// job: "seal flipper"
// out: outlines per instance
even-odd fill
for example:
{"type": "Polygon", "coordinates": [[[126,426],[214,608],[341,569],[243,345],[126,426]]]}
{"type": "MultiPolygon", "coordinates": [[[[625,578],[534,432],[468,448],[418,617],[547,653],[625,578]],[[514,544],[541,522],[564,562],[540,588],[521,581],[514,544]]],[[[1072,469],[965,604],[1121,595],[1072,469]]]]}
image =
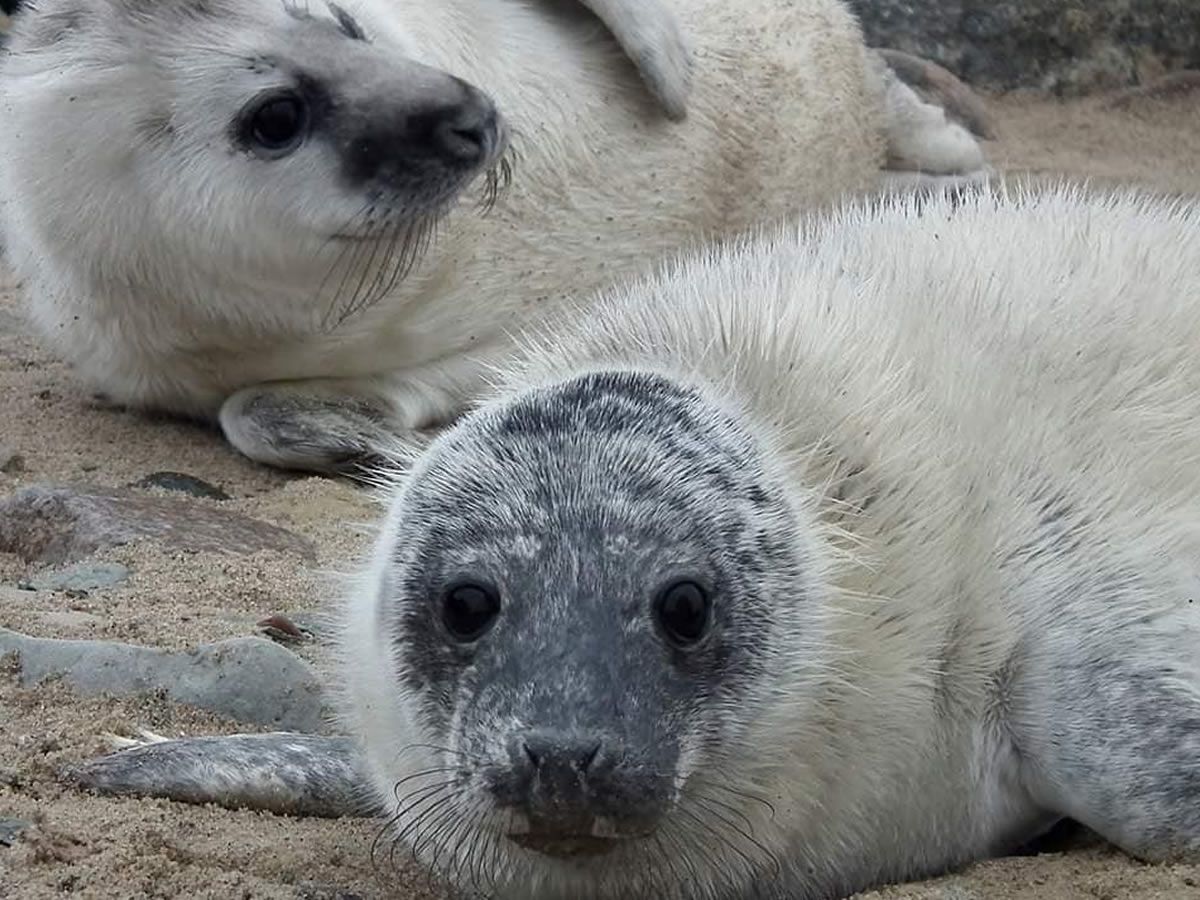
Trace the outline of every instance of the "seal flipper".
{"type": "Polygon", "coordinates": [[[635,65],[645,85],[664,109],[668,118],[677,121],[685,119],[692,85],[693,51],[674,12],[660,0],[577,0],[600,19],[635,65]]]}
{"type": "Polygon", "coordinates": [[[143,741],[117,741],[127,748],[67,769],[62,776],[74,785],[103,795],[156,797],[197,804],[212,803],[228,808],[263,810],[285,815],[335,818],[373,815],[357,743],[349,737],[327,737],[285,732],[198,737],[169,740],[146,734],[143,741]]]}

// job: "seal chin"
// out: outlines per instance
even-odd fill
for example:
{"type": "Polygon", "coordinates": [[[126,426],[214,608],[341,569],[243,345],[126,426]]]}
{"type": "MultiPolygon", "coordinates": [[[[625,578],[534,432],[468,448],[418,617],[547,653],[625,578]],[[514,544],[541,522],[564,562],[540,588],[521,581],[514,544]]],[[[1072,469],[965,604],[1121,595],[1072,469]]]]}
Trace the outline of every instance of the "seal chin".
{"type": "Polygon", "coordinates": [[[614,837],[601,837],[588,834],[536,833],[508,834],[509,839],[523,848],[543,855],[560,859],[575,859],[602,856],[610,853],[629,839],[614,837]]]}

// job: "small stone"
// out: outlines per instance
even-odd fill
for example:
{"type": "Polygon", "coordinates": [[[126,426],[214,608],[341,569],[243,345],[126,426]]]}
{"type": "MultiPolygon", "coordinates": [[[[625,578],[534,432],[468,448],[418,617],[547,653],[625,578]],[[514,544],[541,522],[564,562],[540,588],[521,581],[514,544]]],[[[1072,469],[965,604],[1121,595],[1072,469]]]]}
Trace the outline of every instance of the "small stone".
{"type": "Polygon", "coordinates": [[[32,823],[26,820],[9,818],[0,818],[0,846],[5,847],[10,847],[14,846],[20,835],[32,826],[32,823]]]}
{"type": "Polygon", "coordinates": [[[201,646],[183,652],[106,641],[32,638],[0,627],[0,657],[15,653],[18,660],[17,675],[22,686],[33,686],[47,679],[60,678],[82,694],[128,696],[160,693],[174,701],[206,709],[241,722],[309,733],[320,730],[326,714],[320,682],[312,668],[292,652],[263,638],[238,638],[201,646]]]}
{"type": "Polygon", "coordinates": [[[37,591],[65,591],[66,593],[86,596],[88,592],[117,586],[126,582],[132,572],[125,566],[117,563],[101,563],[82,563],[60,570],[36,575],[28,580],[29,589],[37,591]]]}
{"type": "Polygon", "coordinates": [[[150,488],[157,488],[168,491],[186,494],[198,498],[225,501],[231,499],[229,494],[220,488],[193,476],[182,473],[164,471],[153,473],[134,483],[133,487],[150,488]]]}
{"type": "Polygon", "coordinates": [[[362,895],[331,885],[310,881],[298,883],[296,890],[298,900],[363,900],[362,895]]]}
{"type": "Polygon", "coordinates": [[[274,525],[211,506],[196,504],[184,498],[154,497],[124,489],[36,485],[0,500],[0,552],[14,553],[30,563],[59,564],[77,561],[103,548],[118,546],[140,539],[155,538],[167,547],[188,552],[204,551],[235,554],[248,554],[263,550],[289,552],[310,560],[315,558],[315,548],[309,540],[274,525]]]}
{"type": "Polygon", "coordinates": [[[25,471],[26,465],[25,457],[21,454],[6,447],[0,446],[0,472],[10,475],[20,474],[25,471]]]}
{"type": "Polygon", "coordinates": [[[312,632],[299,626],[287,617],[277,614],[257,622],[257,627],[263,635],[279,643],[291,644],[312,642],[315,638],[312,632]]]}

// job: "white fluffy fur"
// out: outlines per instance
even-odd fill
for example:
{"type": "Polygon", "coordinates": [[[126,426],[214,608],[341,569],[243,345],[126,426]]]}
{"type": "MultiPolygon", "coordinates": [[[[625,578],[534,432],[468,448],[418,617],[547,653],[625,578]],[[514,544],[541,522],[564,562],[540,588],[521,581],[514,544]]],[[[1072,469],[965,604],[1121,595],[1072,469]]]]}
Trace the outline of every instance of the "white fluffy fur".
{"type": "MultiPolygon", "coordinates": [[[[236,391],[256,390],[365,401],[382,410],[394,431],[425,427],[451,416],[477,388],[482,359],[505,344],[505,332],[567,293],[582,295],[689,243],[872,188],[885,161],[885,134],[913,160],[912,140],[928,144],[932,173],[956,168],[946,151],[962,131],[914,107],[906,117],[904,88],[869,64],[856,23],[838,0],[670,0],[696,53],[686,122],[659,116],[633,70],[593,23],[518,0],[349,0],[344,5],[393,53],[458,75],[489,92],[513,128],[517,158],[514,185],[489,218],[464,207],[453,214],[424,263],[381,302],[330,331],[322,282],[331,265],[326,240],[363,202],[334,184],[327,169],[297,164],[256,165],[221,144],[231,113],[259,88],[237,55],[271,51],[288,18],[279,0],[246,0],[235,15],[215,21],[184,21],[164,3],[147,28],[54,45],[9,57],[0,66],[0,231],[38,327],[90,382],[117,402],[221,419],[233,443],[266,462],[303,465],[254,433],[236,391]],[[147,134],[148,122],[168,112],[175,137],[170,157],[147,134]]],[[[114,18],[106,0],[44,0],[15,20],[18,32],[51,15],[114,18]]],[[[661,8],[628,22],[620,18],[624,2],[591,2],[635,48],[639,28],[666,29],[661,8]]],[[[980,160],[969,137],[956,169],[970,171],[980,160]]]]}
{"type": "MultiPolygon", "coordinates": [[[[1156,859],[1166,851],[1136,831],[1149,811],[1099,803],[1091,793],[1197,763],[1195,734],[1178,737],[1180,759],[1150,759],[1135,744],[1145,716],[1191,722],[1200,706],[1200,611],[1192,603],[1200,572],[1200,207],[1123,195],[1090,198],[1079,190],[1060,190],[851,207],[830,220],[776,231],[692,258],[614,295],[597,309],[525,341],[528,359],[506,369],[490,403],[600,367],[656,369],[699,384],[743,412],[787,471],[819,550],[826,620],[825,677],[813,678],[810,639],[778,625],[771,678],[748,709],[736,787],[771,799],[775,815],[750,802],[738,811],[782,861],[789,892],[746,896],[827,897],[952,866],[1002,850],[1060,815],[1075,815],[1134,853],[1156,859]],[[1191,708],[1128,708],[1134,738],[1114,741],[1097,722],[1105,701],[1151,666],[1169,671],[1191,708]],[[1076,740],[1095,749],[1108,772],[1079,786],[1055,755],[1076,740]],[[1050,699],[1073,690],[1096,699],[1064,705],[1050,699]]],[[[394,675],[398,650],[377,628],[379,575],[390,565],[391,520],[385,522],[370,571],[349,609],[342,679],[348,690],[348,726],[362,737],[382,802],[398,780],[432,761],[393,752],[423,738],[394,675]]],[[[548,866],[530,882],[510,889],[525,898],[583,896],[586,890],[548,866]]],[[[715,845],[681,896],[703,896],[733,862],[715,845]]]]}

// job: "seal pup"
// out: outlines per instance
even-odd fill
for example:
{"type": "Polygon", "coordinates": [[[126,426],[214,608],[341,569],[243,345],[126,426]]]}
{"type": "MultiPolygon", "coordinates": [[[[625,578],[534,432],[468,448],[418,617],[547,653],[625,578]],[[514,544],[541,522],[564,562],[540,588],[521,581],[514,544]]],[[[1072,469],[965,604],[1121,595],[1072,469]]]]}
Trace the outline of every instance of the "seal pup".
{"type": "Polygon", "coordinates": [[[68,362],[113,403],[218,421],[235,448],[263,463],[321,472],[353,467],[380,442],[438,427],[479,392],[488,359],[506,352],[509,334],[566,295],[583,296],[695,241],[876,186],[892,140],[930,144],[929,173],[975,171],[980,149],[961,127],[945,122],[871,60],[854,17],[835,0],[589,0],[585,3],[505,0],[347,0],[344,6],[298,6],[276,0],[44,0],[19,12],[0,71],[0,230],[37,327],[68,362]],[[497,193],[506,165],[517,164],[510,189],[497,193]]]}
{"type": "MultiPolygon", "coordinates": [[[[381,476],[391,499],[371,555],[348,589],[337,681],[346,730],[360,747],[349,770],[368,785],[393,838],[459,887],[505,898],[834,898],[879,884],[932,875],[1018,847],[1066,817],[1084,824],[1139,859],[1200,859],[1200,357],[1200,204],[1064,189],[886,199],[689,257],[522,341],[523,354],[497,374],[491,395],[398,474],[381,476]]],[[[154,741],[86,764],[72,776],[95,789],[254,804],[256,785],[239,774],[246,758],[315,794],[347,776],[344,738],[256,735],[236,739],[154,741]],[[301,766],[272,747],[298,740],[309,754],[301,766]]]]}

